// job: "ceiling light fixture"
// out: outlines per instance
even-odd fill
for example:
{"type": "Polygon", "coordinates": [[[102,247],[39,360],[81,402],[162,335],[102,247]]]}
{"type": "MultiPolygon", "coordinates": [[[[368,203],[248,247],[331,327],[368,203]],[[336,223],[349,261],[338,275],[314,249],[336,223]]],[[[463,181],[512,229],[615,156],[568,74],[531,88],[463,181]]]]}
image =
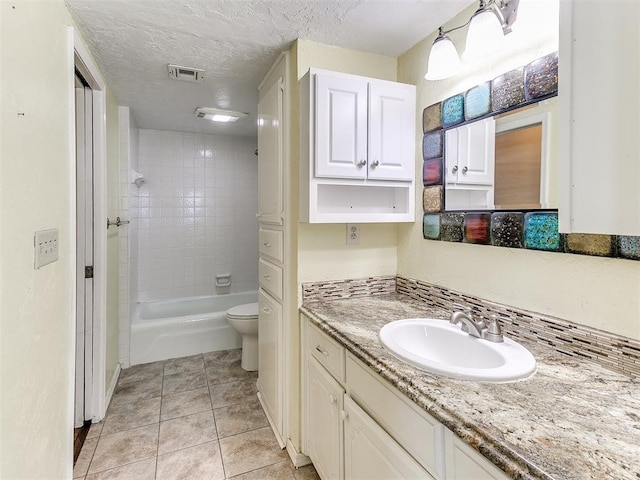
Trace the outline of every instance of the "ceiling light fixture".
{"type": "Polygon", "coordinates": [[[194,113],[198,118],[202,118],[213,122],[226,123],[234,122],[249,115],[248,113],[217,109],[205,107],[199,107],[195,109],[194,113]]]}
{"type": "Polygon", "coordinates": [[[511,27],[516,19],[519,0],[479,0],[479,6],[468,22],[460,26],[445,31],[443,27],[439,27],[439,33],[433,44],[428,61],[428,69],[424,79],[431,80],[438,80],[453,77],[460,69],[461,65],[459,56],[455,46],[447,34],[456,30],[469,26],[467,33],[465,51],[463,55],[464,59],[476,58],[497,52],[504,45],[504,36],[511,32],[511,27]]]}

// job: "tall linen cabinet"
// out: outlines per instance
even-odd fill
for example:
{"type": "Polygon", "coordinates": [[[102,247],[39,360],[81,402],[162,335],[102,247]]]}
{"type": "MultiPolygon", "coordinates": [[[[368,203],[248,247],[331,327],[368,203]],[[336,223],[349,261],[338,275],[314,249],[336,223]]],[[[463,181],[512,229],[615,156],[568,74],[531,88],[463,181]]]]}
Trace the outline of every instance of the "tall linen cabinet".
{"type": "Polygon", "coordinates": [[[288,419],[285,414],[289,397],[288,348],[287,303],[289,299],[290,269],[286,268],[288,255],[290,251],[286,218],[284,191],[288,145],[288,117],[289,91],[288,87],[289,57],[285,51],[277,60],[259,87],[258,122],[258,139],[259,209],[258,213],[259,229],[259,328],[258,336],[259,346],[258,396],[280,446],[284,448],[288,437],[288,419]]]}

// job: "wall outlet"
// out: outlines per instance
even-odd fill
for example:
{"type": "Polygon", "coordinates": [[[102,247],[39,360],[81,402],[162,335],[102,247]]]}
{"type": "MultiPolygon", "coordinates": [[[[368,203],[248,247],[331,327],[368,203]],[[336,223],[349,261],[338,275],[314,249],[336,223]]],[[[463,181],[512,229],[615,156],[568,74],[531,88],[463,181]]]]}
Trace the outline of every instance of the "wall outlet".
{"type": "Polygon", "coordinates": [[[360,244],[360,226],[357,224],[346,224],[346,244],[360,244]]]}
{"type": "Polygon", "coordinates": [[[35,269],[38,269],[43,266],[58,260],[58,229],[49,229],[35,232],[34,244],[35,246],[35,269]]]}

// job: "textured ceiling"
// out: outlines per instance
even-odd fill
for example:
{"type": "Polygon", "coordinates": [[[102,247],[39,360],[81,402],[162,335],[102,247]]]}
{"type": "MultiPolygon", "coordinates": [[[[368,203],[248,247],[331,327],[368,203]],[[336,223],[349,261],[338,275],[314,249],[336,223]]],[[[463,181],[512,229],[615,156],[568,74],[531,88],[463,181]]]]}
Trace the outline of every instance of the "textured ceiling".
{"type": "Polygon", "coordinates": [[[140,128],[241,135],[256,135],[257,87],[280,51],[286,49],[297,38],[368,52],[397,57],[474,1],[468,0],[66,0],[66,4],[120,105],[129,106],[140,128]],[[233,124],[217,124],[196,118],[192,112],[198,105],[247,112],[252,115],[233,124]],[[168,80],[167,63],[200,68],[206,70],[204,84],[197,84],[168,80]]]}

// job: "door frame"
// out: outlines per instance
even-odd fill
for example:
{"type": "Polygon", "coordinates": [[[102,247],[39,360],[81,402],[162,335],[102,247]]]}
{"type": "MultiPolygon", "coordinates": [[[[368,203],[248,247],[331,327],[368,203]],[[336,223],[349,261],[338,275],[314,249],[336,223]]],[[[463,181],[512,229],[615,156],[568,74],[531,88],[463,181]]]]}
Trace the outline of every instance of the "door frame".
{"type": "MultiPolygon", "coordinates": [[[[85,417],[95,422],[102,420],[106,412],[106,265],[107,256],[106,233],[107,203],[106,160],[106,84],[88,49],[76,30],[72,27],[68,27],[71,47],[69,63],[71,69],[70,78],[74,78],[74,68],[78,70],[92,90],[93,101],[94,213],[93,211],[94,249],[93,324],[92,335],[93,356],[91,372],[84,373],[91,376],[91,392],[87,397],[91,403],[85,406],[85,417]]],[[[74,273],[77,251],[75,231],[78,219],[76,213],[76,189],[75,170],[76,166],[75,111],[75,81],[69,81],[70,112],[71,138],[71,166],[73,191],[71,197],[71,222],[73,245],[71,259],[74,273]]],[[[77,278],[73,275],[73,296],[74,346],[77,316],[75,311],[76,301],[76,286],[77,278]]],[[[75,386],[75,354],[73,360],[74,381],[70,384],[75,386]]],[[[75,398],[73,387],[70,396],[75,398]]]]}

